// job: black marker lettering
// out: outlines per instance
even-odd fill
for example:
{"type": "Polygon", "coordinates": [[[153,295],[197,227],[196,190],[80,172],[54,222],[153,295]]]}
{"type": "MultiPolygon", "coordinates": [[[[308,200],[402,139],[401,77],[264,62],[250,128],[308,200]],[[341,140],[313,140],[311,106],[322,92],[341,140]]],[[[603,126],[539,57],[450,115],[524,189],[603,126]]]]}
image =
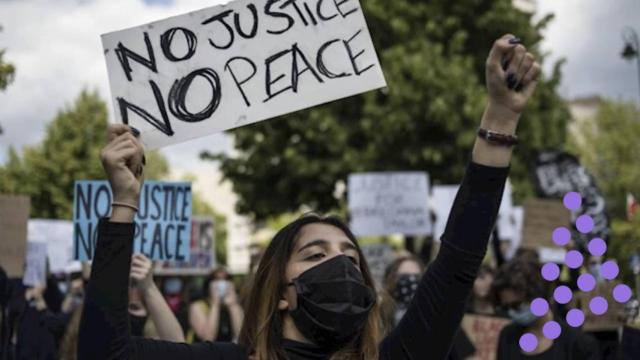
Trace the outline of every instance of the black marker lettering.
{"type": "Polygon", "coordinates": [[[163,259],[169,260],[173,259],[173,256],[172,256],[169,248],[170,230],[174,229],[176,225],[170,224],[165,228],[164,235],[164,242],[165,256],[167,256],[163,259]]]}
{"type": "Polygon", "coordinates": [[[318,23],[313,14],[307,3],[303,3],[303,5],[313,24],[315,25],[319,24],[318,23]]]}
{"type": "Polygon", "coordinates": [[[326,21],[330,20],[336,17],[338,14],[336,13],[330,16],[326,16],[322,11],[322,3],[325,1],[323,0],[318,0],[316,7],[316,11],[318,15],[318,16],[321,20],[326,21]]]}
{"type": "Polygon", "coordinates": [[[176,62],[188,59],[192,57],[195,53],[197,45],[197,38],[193,32],[185,28],[179,27],[168,29],[161,37],[160,40],[162,50],[166,58],[171,61],[176,62]],[[171,46],[174,36],[178,30],[182,32],[185,38],[187,46],[187,53],[180,57],[174,55],[171,46]]]}
{"type": "Polygon", "coordinates": [[[174,132],[171,127],[166,110],[163,98],[160,90],[157,84],[152,80],[148,80],[152,89],[157,104],[162,118],[162,120],[158,120],[148,112],[140,107],[127,101],[123,98],[117,97],[118,102],[121,114],[121,118],[124,124],[129,124],[128,110],[130,110],[152,125],[167,136],[172,136],[174,132]]]}
{"type": "Polygon", "coordinates": [[[161,224],[157,223],[155,227],[153,237],[153,239],[150,252],[150,258],[155,258],[155,249],[158,248],[159,252],[159,258],[164,258],[163,254],[162,239],[162,233],[161,224]]]}
{"type": "Polygon", "coordinates": [[[271,7],[281,0],[267,0],[264,10],[265,14],[272,17],[277,18],[283,18],[287,20],[287,25],[285,28],[276,31],[268,29],[267,32],[271,34],[281,34],[289,30],[294,24],[294,20],[291,16],[284,12],[282,12],[271,10],[271,7]]]}
{"type": "Polygon", "coordinates": [[[297,43],[294,43],[292,47],[292,53],[293,57],[292,66],[292,88],[293,92],[297,92],[298,86],[298,80],[300,75],[307,71],[311,72],[318,82],[323,83],[322,79],[310,64],[303,53],[300,50],[297,43]],[[305,65],[305,66],[301,71],[298,67],[298,58],[300,58],[305,65]]]}
{"type": "Polygon", "coordinates": [[[257,72],[257,68],[255,64],[249,58],[237,56],[239,57],[234,57],[229,59],[225,65],[224,69],[229,71],[244,100],[246,105],[250,107],[251,105],[243,89],[242,90],[242,85],[249,81],[257,72]],[[243,60],[249,64],[252,68],[252,73],[248,76],[243,79],[244,80],[239,81],[230,65],[232,62],[238,60],[243,60]]]}
{"type": "Polygon", "coordinates": [[[286,7],[290,5],[292,5],[302,21],[303,21],[304,25],[307,26],[309,25],[308,21],[305,18],[301,11],[296,2],[296,0],[287,0],[278,8],[283,9],[286,7]]]}
{"type": "Polygon", "coordinates": [[[176,262],[177,261],[182,261],[186,260],[184,255],[180,253],[180,249],[182,248],[181,244],[183,243],[182,235],[186,228],[184,224],[181,224],[177,226],[176,246],[175,257],[176,262]]]}
{"type": "Polygon", "coordinates": [[[343,42],[347,51],[353,68],[356,75],[360,75],[374,66],[374,64],[370,64],[365,68],[359,71],[356,61],[357,58],[362,55],[365,51],[363,49],[354,56],[351,49],[350,44],[350,42],[356,38],[362,31],[362,29],[356,32],[349,40],[345,41],[343,39],[343,42]]]}
{"type": "Polygon", "coordinates": [[[245,34],[241,27],[240,21],[240,17],[238,13],[234,13],[234,22],[236,30],[241,37],[248,39],[253,38],[257,34],[258,24],[258,17],[257,10],[254,4],[247,4],[247,8],[251,11],[253,24],[251,30],[249,34],[245,34]]]}
{"type": "Polygon", "coordinates": [[[75,219],[87,218],[91,218],[91,210],[92,188],[92,184],[88,183],[86,188],[88,193],[86,195],[83,189],[84,187],[77,183],[76,184],[76,191],[77,197],[75,213],[75,219]],[[84,214],[81,214],[81,205],[84,210],[84,214]]]}
{"type": "Polygon", "coordinates": [[[227,49],[231,47],[234,41],[234,32],[232,27],[226,22],[224,18],[230,14],[233,10],[227,10],[210,18],[202,22],[202,25],[206,25],[213,22],[218,21],[223,25],[229,34],[229,40],[227,44],[223,45],[217,45],[210,37],[208,40],[211,45],[212,46],[218,49],[223,49],[221,50],[227,49]]]}
{"type": "Polygon", "coordinates": [[[187,185],[184,190],[183,204],[182,208],[181,217],[180,221],[188,221],[191,214],[187,214],[187,208],[189,207],[190,201],[189,203],[189,199],[191,196],[191,187],[187,185]]]}
{"type": "Polygon", "coordinates": [[[111,195],[109,189],[106,185],[100,185],[96,191],[94,200],[93,202],[96,218],[102,218],[108,216],[110,210],[111,200],[111,195]],[[100,203],[99,199],[102,193],[104,193],[106,197],[107,201],[105,202],[106,206],[101,212],[98,207],[100,203]]]}
{"type": "Polygon", "coordinates": [[[215,111],[220,103],[221,95],[221,87],[218,75],[215,71],[209,68],[202,68],[194,71],[182,79],[175,81],[170,91],[168,99],[169,109],[173,115],[185,122],[198,122],[209,118],[215,111]],[[186,99],[188,91],[193,81],[198,76],[204,78],[211,87],[212,91],[211,99],[209,103],[204,109],[197,113],[190,112],[186,107],[186,99]]]}
{"type": "Polygon", "coordinates": [[[327,48],[333,44],[341,41],[339,39],[335,39],[327,42],[322,45],[319,49],[317,53],[317,58],[316,65],[319,72],[323,75],[330,79],[350,76],[353,74],[344,72],[337,74],[329,70],[325,65],[323,55],[327,48]]]}
{"type": "Polygon", "coordinates": [[[266,102],[274,97],[290,89],[293,89],[291,85],[282,89],[278,90],[276,93],[272,93],[272,89],[271,86],[286,76],[282,74],[275,79],[271,81],[271,64],[276,60],[291,52],[291,49],[287,49],[279,52],[267,58],[265,61],[266,72],[265,81],[267,98],[262,102],[266,102]]]}
{"type": "Polygon", "coordinates": [[[357,7],[349,10],[346,11],[348,12],[344,12],[340,7],[342,5],[348,2],[350,0],[343,0],[339,2],[336,0],[334,0],[334,3],[338,11],[343,18],[345,18],[349,15],[357,11],[358,9],[357,7]]]}
{"type": "Polygon", "coordinates": [[[129,82],[133,81],[132,80],[131,74],[132,70],[129,61],[129,59],[133,60],[146,67],[155,73],[157,73],[157,70],[154,52],[147,32],[144,32],[144,42],[145,42],[149,58],[147,59],[125,47],[120,41],[115,51],[118,59],[129,82]]]}
{"type": "Polygon", "coordinates": [[[161,189],[159,185],[155,185],[152,187],[151,194],[152,200],[155,206],[156,211],[156,215],[151,215],[151,219],[154,220],[159,220],[161,215],[161,207],[158,201],[156,194],[161,191],[161,189]]]}

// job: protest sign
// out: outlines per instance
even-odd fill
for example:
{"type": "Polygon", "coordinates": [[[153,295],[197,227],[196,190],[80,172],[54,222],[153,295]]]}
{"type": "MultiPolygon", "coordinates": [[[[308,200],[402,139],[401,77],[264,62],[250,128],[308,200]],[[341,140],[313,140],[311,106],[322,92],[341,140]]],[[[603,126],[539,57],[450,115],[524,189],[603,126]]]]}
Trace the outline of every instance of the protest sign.
{"type": "Polygon", "coordinates": [[[546,199],[537,199],[533,198],[526,201],[524,207],[524,218],[523,235],[521,247],[535,249],[539,247],[545,247],[552,248],[556,247],[552,240],[552,234],[555,229],[562,226],[569,227],[570,225],[571,214],[563,205],[562,200],[546,199]]]}
{"type": "Polygon", "coordinates": [[[360,173],[348,175],[348,191],[349,211],[351,222],[351,228],[357,236],[373,236],[397,234],[412,235],[427,235],[431,233],[431,221],[428,204],[428,177],[426,173],[416,172],[388,172],[384,173],[360,173]]]}
{"type": "Polygon", "coordinates": [[[117,121],[134,126],[143,132],[142,140],[148,148],[154,148],[241,126],[385,86],[385,80],[358,0],[325,1],[309,0],[302,2],[270,0],[266,1],[236,0],[225,5],[215,6],[135,27],[101,35],[117,121]]]}
{"type": "Polygon", "coordinates": [[[368,265],[371,275],[378,284],[382,284],[386,268],[394,261],[394,252],[390,245],[386,244],[368,244],[360,246],[368,265]]]}
{"type": "Polygon", "coordinates": [[[23,278],[23,284],[27,286],[34,286],[46,284],[46,272],[47,250],[47,244],[40,242],[27,242],[26,266],[23,278]]]}
{"type": "Polygon", "coordinates": [[[0,264],[9,277],[20,277],[23,275],[26,251],[27,225],[30,209],[30,198],[22,196],[0,195],[0,232],[1,236],[0,243],[0,264]]]}
{"type": "Polygon", "coordinates": [[[204,217],[193,217],[191,224],[190,257],[189,261],[175,262],[177,261],[161,261],[157,262],[154,272],[157,275],[205,275],[215,268],[216,264],[215,255],[215,226],[213,218],[204,217]]]}
{"type": "Polygon", "coordinates": [[[461,326],[469,337],[476,349],[476,353],[472,358],[475,360],[491,360],[496,359],[497,346],[500,333],[505,326],[510,323],[510,320],[498,317],[481,315],[467,314],[463,317],[461,326]]]}
{"type": "Polygon", "coordinates": [[[28,221],[28,235],[27,237],[29,242],[39,242],[47,244],[47,258],[49,262],[49,271],[52,273],[64,273],[77,272],[81,271],[81,263],[73,260],[73,222],[65,220],[32,219],[28,221]]]}
{"type": "MultiPolygon", "coordinates": [[[[173,182],[145,181],[140,195],[139,208],[135,218],[134,252],[141,253],[154,260],[165,260],[188,261],[190,245],[192,201],[191,183],[185,182],[173,182]]],[[[74,259],[83,261],[92,259],[97,237],[97,231],[99,219],[110,215],[112,196],[110,187],[106,181],[76,181],[74,188],[74,259]]]]}

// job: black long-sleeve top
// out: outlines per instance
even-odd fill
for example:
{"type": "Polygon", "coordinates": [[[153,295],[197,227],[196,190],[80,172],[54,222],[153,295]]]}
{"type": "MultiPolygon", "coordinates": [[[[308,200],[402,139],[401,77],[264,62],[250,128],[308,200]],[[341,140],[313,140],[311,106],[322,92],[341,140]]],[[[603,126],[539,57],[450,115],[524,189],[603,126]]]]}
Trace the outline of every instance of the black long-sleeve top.
{"type": "MultiPolygon", "coordinates": [[[[450,214],[439,254],[422,279],[407,312],[396,328],[386,336],[380,345],[380,359],[445,359],[449,353],[451,345],[465,311],[465,305],[486,250],[490,233],[494,225],[509,168],[496,168],[470,163],[468,167],[450,214]]],[[[103,219],[100,224],[96,249],[79,332],[78,360],[123,359],[157,360],[172,359],[209,360],[247,360],[247,349],[238,344],[206,342],[192,345],[137,338],[130,336],[128,313],[128,286],[134,224],[113,223],[103,219]]],[[[296,354],[296,345],[284,349],[291,359],[306,359],[296,354]]]]}

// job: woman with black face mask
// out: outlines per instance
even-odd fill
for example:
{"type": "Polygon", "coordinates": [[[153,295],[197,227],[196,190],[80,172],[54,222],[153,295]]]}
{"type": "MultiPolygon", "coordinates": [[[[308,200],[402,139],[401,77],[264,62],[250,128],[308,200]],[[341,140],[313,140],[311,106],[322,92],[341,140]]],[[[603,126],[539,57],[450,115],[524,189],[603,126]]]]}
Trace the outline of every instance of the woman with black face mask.
{"type": "Polygon", "coordinates": [[[535,88],[540,66],[513,35],[506,35],[495,42],[486,64],[486,80],[489,98],[467,170],[451,212],[438,256],[422,278],[403,318],[386,337],[381,332],[379,306],[370,272],[356,239],[347,226],[335,218],[311,215],[300,218],[279,231],[268,246],[256,272],[248,298],[245,316],[238,344],[206,342],[190,345],[131,338],[127,324],[127,284],[134,229],[133,219],[137,208],[143,174],[143,150],[136,131],[125,125],[112,125],[108,132],[109,143],[102,152],[101,159],[113,191],[112,217],[101,221],[83,318],[78,349],[80,359],[182,359],[201,360],[243,359],[269,360],[292,359],[445,359],[463,316],[467,299],[486,249],[490,232],[494,225],[508,171],[519,118],[535,88]]]}

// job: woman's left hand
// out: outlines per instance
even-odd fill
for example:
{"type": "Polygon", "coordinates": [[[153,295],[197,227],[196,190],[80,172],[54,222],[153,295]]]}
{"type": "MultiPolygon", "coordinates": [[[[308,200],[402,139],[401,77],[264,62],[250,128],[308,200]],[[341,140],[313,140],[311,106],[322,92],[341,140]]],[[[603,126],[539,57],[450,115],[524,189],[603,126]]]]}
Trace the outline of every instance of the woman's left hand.
{"type": "Polygon", "coordinates": [[[234,284],[230,281],[227,281],[228,287],[227,292],[223,299],[224,304],[228,307],[234,305],[238,303],[237,295],[234,284]]]}
{"type": "Polygon", "coordinates": [[[153,280],[152,263],[145,255],[141,254],[134,254],[132,258],[131,277],[134,281],[136,285],[143,293],[151,288],[154,284],[153,280]]]}
{"type": "Polygon", "coordinates": [[[540,65],[532,54],[527,51],[526,47],[521,44],[519,39],[510,34],[508,34],[495,41],[486,63],[486,84],[489,95],[489,106],[496,110],[508,113],[516,117],[522,113],[527,103],[535,91],[538,77],[541,71],[540,65]]]}

